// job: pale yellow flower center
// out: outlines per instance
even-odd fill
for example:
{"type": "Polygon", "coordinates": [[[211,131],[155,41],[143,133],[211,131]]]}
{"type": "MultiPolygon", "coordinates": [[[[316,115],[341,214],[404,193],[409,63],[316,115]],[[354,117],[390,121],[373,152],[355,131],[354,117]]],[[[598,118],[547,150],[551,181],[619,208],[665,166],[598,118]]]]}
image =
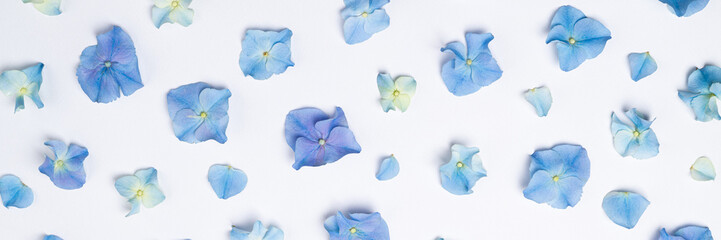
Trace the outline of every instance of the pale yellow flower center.
{"type": "Polygon", "coordinates": [[[466,64],[470,66],[473,62],[471,59],[467,59],[466,62],[466,64]]]}
{"type": "Polygon", "coordinates": [[[349,230],[351,234],[355,234],[357,231],[358,230],[354,227],[353,227],[349,230]]]}
{"type": "Polygon", "coordinates": [[[265,57],[269,56],[269,52],[267,51],[266,51],[261,54],[265,57]]]}
{"type": "Polygon", "coordinates": [[[640,133],[640,132],[636,130],[634,131],[633,132],[634,137],[639,137],[640,133]]]}
{"type": "Polygon", "coordinates": [[[112,63],[109,61],[105,61],[104,63],[105,67],[111,67],[112,63]]]}
{"type": "Polygon", "coordinates": [[[175,0],[171,2],[171,6],[174,7],[174,8],[179,6],[179,1],[175,0]]]}
{"type": "Polygon", "coordinates": [[[54,164],[54,166],[57,170],[57,168],[62,168],[64,165],[64,161],[62,160],[56,160],[54,164]]]}
{"type": "Polygon", "coordinates": [[[365,18],[366,17],[368,16],[368,13],[366,12],[364,12],[360,15],[365,18]]]}
{"type": "Polygon", "coordinates": [[[394,90],[392,94],[394,95],[392,96],[398,97],[400,95],[400,91],[398,90],[394,90]]]}
{"type": "Polygon", "coordinates": [[[559,176],[555,175],[557,176],[553,176],[553,178],[552,178],[554,182],[560,181],[559,180],[559,176]]]}
{"type": "Polygon", "coordinates": [[[577,41],[573,38],[569,38],[568,42],[571,44],[575,44],[576,42],[577,41]]]}
{"type": "Polygon", "coordinates": [[[459,161],[460,162],[457,162],[456,166],[459,168],[464,167],[464,163],[459,161]]]}
{"type": "Polygon", "coordinates": [[[202,118],[207,118],[208,115],[207,112],[201,112],[199,116],[202,118]]]}
{"type": "Polygon", "coordinates": [[[321,146],[325,145],[326,141],[323,139],[319,139],[318,142],[321,146]]]}
{"type": "Polygon", "coordinates": [[[140,189],[136,191],[136,196],[141,197],[144,195],[144,191],[141,189],[140,189]]]}
{"type": "Polygon", "coordinates": [[[19,92],[20,95],[24,95],[28,93],[28,89],[24,87],[20,89],[19,92]]]}

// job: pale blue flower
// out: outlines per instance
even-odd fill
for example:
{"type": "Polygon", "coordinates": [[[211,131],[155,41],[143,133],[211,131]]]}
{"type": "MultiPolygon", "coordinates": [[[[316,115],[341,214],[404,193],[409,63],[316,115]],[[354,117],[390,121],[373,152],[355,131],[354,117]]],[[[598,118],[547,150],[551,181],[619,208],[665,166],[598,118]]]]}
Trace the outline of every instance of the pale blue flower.
{"type": "Polygon", "coordinates": [[[390,18],[386,12],[382,7],[390,1],[388,0],[344,0],[345,8],[341,11],[341,15],[344,20],[343,29],[345,42],[351,45],[362,42],[370,38],[372,35],[385,29],[390,25],[390,18]]]}
{"type": "Polygon", "coordinates": [[[665,228],[662,228],[659,239],[657,240],[713,240],[712,233],[708,227],[704,227],[691,225],[680,228],[676,231],[673,236],[672,236],[667,233],[665,228]]]}
{"type": "Polygon", "coordinates": [[[346,218],[339,210],[335,215],[330,217],[325,220],[324,225],[325,229],[329,232],[330,240],[390,240],[388,225],[378,212],[370,214],[360,213],[350,213],[350,218],[346,218]]]}
{"type": "Polygon", "coordinates": [[[2,198],[3,205],[7,208],[11,207],[21,208],[25,208],[31,205],[34,199],[34,195],[31,189],[20,180],[17,176],[8,174],[0,177],[0,198],[2,198]]]}
{"type": "Polygon", "coordinates": [[[657,155],[659,151],[659,143],[654,131],[650,127],[653,121],[649,121],[640,117],[635,108],[624,112],[631,122],[631,124],[626,124],[619,119],[615,113],[612,113],[611,133],[613,134],[613,141],[615,149],[622,157],[631,156],[637,159],[644,159],[653,157],[657,155]]]}
{"type": "Polygon", "coordinates": [[[568,72],[580,66],[585,61],[597,57],[603,50],[607,41],[611,38],[611,33],[605,26],[598,21],[594,19],[586,17],[583,12],[571,6],[562,6],[556,12],[553,18],[547,38],[546,43],[556,43],[558,58],[562,70],[568,72]]]}
{"type": "Polygon", "coordinates": [[[688,17],[704,9],[710,0],[660,0],[660,2],[667,4],[670,11],[679,17],[688,17]]]}
{"type": "Polygon", "coordinates": [[[291,60],[291,41],[292,32],[288,29],[284,29],[279,31],[248,30],[242,42],[242,50],[240,54],[239,64],[241,69],[245,76],[249,75],[258,80],[264,80],[269,78],[274,74],[280,74],[286,71],[287,68],[295,65],[291,60]]]}
{"type": "Polygon", "coordinates": [[[158,28],[165,23],[177,23],[185,27],[189,26],[193,22],[194,11],[188,7],[192,0],[154,0],[154,5],[152,9],[152,18],[154,25],[158,28]]]}
{"type": "Polygon", "coordinates": [[[414,95],[416,91],[416,82],[414,78],[409,76],[401,76],[393,80],[389,74],[381,74],[379,73],[377,77],[377,83],[379,91],[381,95],[381,105],[386,113],[390,110],[396,110],[398,107],[403,113],[407,110],[411,99],[414,95]]]}
{"type": "Polygon", "coordinates": [[[716,176],[716,173],[714,165],[708,157],[699,157],[690,168],[691,176],[694,180],[701,181],[707,181],[714,180],[716,176]]]}
{"type": "Polygon", "coordinates": [[[399,172],[399,164],[397,160],[394,155],[389,156],[391,157],[386,158],[382,161],[379,169],[376,175],[376,178],[381,181],[384,181],[389,180],[397,176],[399,172]]]}
{"type": "Polygon", "coordinates": [[[61,0],[22,0],[23,3],[32,3],[35,8],[40,12],[46,15],[51,16],[55,16],[61,14],[60,6],[61,4],[61,0]]]}
{"type": "Polygon", "coordinates": [[[721,97],[721,68],[715,66],[709,65],[691,72],[688,78],[688,91],[678,91],[678,95],[687,105],[691,107],[694,112],[697,121],[707,122],[713,119],[721,120],[721,115],[719,115],[718,102],[721,97]]]}
{"type": "Polygon", "coordinates": [[[547,87],[543,86],[541,87],[533,88],[527,91],[524,95],[526,100],[533,105],[537,115],[540,117],[545,117],[550,109],[553,101],[550,90],[547,87]]]}
{"type": "Polygon", "coordinates": [[[224,165],[216,164],[210,167],[207,178],[211,185],[218,198],[227,199],[240,193],[246,186],[248,179],[246,174],[242,170],[234,168],[229,165],[224,165]]]}
{"type": "Polygon", "coordinates": [[[642,53],[632,53],[628,55],[628,58],[632,80],[637,81],[650,75],[656,71],[658,67],[655,59],[651,56],[649,52],[642,53]]]}
{"type": "Polygon", "coordinates": [[[525,197],[538,203],[548,203],[552,208],[563,209],[569,207],[573,207],[580,201],[584,186],[590,176],[590,161],[588,157],[587,152],[581,145],[560,144],[548,149],[535,151],[531,156],[531,162],[529,170],[531,177],[527,186],[523,192],[525,197]]]}
{"type": "Polygon", "coordinates": [[[201,82],[181,86],[175,89],[170,90],[167,96],[168,111],[176,137],[180,140],[190,143],[197,143],[212,139],[222,144],[227,141],[226,131],[229,120],[228,111],[229,106],[228,101],[232,94],[228,89],[216,89],[207,84],[201,82]]]}
{"type": "Polygon", "coordinates": [[[45,107],[39,95],[39,91],[43,80],[42,75],[43,63],[39,63],[35,65],[21,70],[11,70],[4,72],[0,75],[0,91],[9,96],[15,97],[15,112],[24,108],[24,99],[26,96],[33,100],[35,104],[39,109],[45,107]]]}
{"type": "Polygon", "coordinates": [[[240,229],[234,226],[232,228],[230,235],[231,240],[284,240],[284,232],[280,229],[273,226],[266,228],[260,221],[256,221],[251,232],[244,230],[240,229]]]}
{"type": "Polygon", "coordinates": [[[88,154],[87,148],[74,144],[67,146],[61,141],[55,140],[50,140],[44,143],[53,151],[54,157],[52,158],[47,155],[44,162],[39,168],[40,172],[48,176],[53,183],[58,187],[64,189],[76,189],[81,187],[85,184],[86,178],[86,174],[84,168],[83,163],[88,154]]]}
{"type": "Polygon", "coordinates": [[[440,168],[441,182],[444,189],[453,194],[458,195],[463,195],[470,194],[474,191],[471,190],[475,184],[479,179],[487,176],[486,170],[484,168],[480,156],[478,155],[479,149],[475,147],[466,147],[455,143],[451,148],[451,157],[449,161],[440,168]]]}
{"type": "Polygon", "coordinates": [[[138,67],[138,62],[133,41],[128,34],[119,27],[114,26],[111,30],[97,36],[97,45],[87,47],[83,51],[80,57],[81,61],[77,69],[76,75],[82,89],[85,93],[93,102],[108,103],[113,101],[120,97],[121,90],[124,96],[128,96],[132,94],[143,86],[138,67]]]}
{"type": "Polygon", "coordinates": [[[503,73],[490,51],[488,45],[495,37],[490,33],[479,34],[475,33],[465,33],[467,47],[460,42],[455,41],[447,44],[441,51],[444,52],[449,49],[455,56],[443,64],[442,71],[442,78],[448,90],[456,96],[464,96],[476,92],[482,87],[489,85],[499,79],[503,73]]]}
{"type": "Polygon", "coordinates": [[[119,194],[127,199],[133,205],[130,211],[125,217],[135,214],[139,212],[141,204],[147,208],[152,208],[165,200],[165,196],[159,187],[157,177],[157,173],[156,169],[151,167],[146,169],[137,170],[134,175],[128,175],[118,178],[115,182],[115,187],[119,194]]]}
{"type": "Polygon", "coordinates": [[[42,239],[45,240],[63,240],[63,239],[55,235],[47,235],[42,239]]]}
{"type": "Polygon", "coordinates": [[[669,235],[666,230],[665,228],[662,228],[660,232],[660,234],[658,240],[684,240],[682,237],[669,235]]]}
{"type": "Polygon", "coordinates": [[[608,218],[618,225],[630,229],[635,226],[650,203],[646,198],[639,194],[625,191],[612,191],[605,196],[602,203],[602,207],[608,218]]]}
{"type": "Polygon", "coordinates": [[[329,116],[321,110],[316,108],[303,108],[290,111],[286,116],[285,125],[285,136],[287,144],[293,149],[295,157],[295,162],[292,167],[297,170],[304,166],[320,166],[337,161],[344,156],[348,154],[357,153],[361,153],[361,147],[357,142],[354,135],[350,129],[342,108],[336,106],[336,111],[333,116],[329,116]]]}

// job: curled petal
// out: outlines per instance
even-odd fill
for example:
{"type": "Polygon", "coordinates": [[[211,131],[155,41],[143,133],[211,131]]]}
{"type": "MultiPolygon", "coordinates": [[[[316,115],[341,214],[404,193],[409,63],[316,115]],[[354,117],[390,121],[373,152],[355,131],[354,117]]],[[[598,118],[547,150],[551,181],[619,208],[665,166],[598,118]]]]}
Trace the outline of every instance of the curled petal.
{"type": "Polygon", "coordinates": [[[25,208],[31,205],[34,199],[34,195],[31,189],[20,180],[17,176],[13,175],[5,175],[0,178],[0,198],[2,198],[3,205],[7,208],[12,207],[21,208],[25,208]]]}
{"type": "Polygon", "coordinates": [[[389,180],[397,176],[399,172],[399,164],[396,158],[392,155],[388,158],[384,159],[381,163],[380,167],[376,175],[376,178],[381,181],[389,180]]]}
{"type": "Polygon", "coordinates": [[[545,86],[543,87],[534,88],[529,90],[524,94],[527,101],[532,104],[536,112],[539,117],[546,117],[553,101],[550,90],[545,86]]]}
{"type": "Polygon", "coordinates": [[[708,227],[694,226],[687,226],[677,230],[674,234],[678,236],[679,236],[685,240],[711,240],[714,238],[713,237],[709,228],[708,227]]]}
{"type": "Polygon", "coordinates": [[[650,203],[647,199],[637,193],[629,192],[611,191],[603,199],[602,207],[608,217],[615,223],[626,228],[630,229],[635,226],[650,203]]]}

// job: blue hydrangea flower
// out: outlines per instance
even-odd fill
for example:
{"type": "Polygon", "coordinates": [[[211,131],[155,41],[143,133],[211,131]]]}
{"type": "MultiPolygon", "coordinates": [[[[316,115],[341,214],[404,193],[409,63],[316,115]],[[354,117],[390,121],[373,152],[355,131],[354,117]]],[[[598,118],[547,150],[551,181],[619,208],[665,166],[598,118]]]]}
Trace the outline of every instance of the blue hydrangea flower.
{"type": "Polygon", "coordinates": [[[672,236],[667,233],[665,228],[661,228],[660,236],[658,240],[713,240],[712,233],[708,227],[704,227],[698,226],[691,225],[680,228],[672,236]]]}
{"type": "Polygon", "coordinates": [[[40,12],[46,15],[51,16],[55,16],[61,14],[60,6],[61,4],[61,0],[22,0],[23,3],[32,3],[35,8],[40,12]]]}
{"type": "Polygon", "coordinates": [[[372,35],[385,29],[389,26],[390,17],[382,7],[390,1],[388,0],[344,0],[345,8],[341,11],[341,15],[344,20],[343,29],[345,42],[348,44],[354,44],[362,42],[370,38],[372,35]]]}
{"type": "Polygon", "coordinates": [[[24,108],[24,99],[26,96],[33,100],[35,104],[39,109],[45,107],[39,95],[39,90],[43,80],[42,75],[43,63],[37,63],[39,64],[23,69],[22,71],[18,70],[11,70],[4,72],[0,76],[0,91],[9,96],[12,96],[16,98],[15,108],[15,112],[24,108]]]}
{"type": "Polygon", "coordinates": [[[127,97],[143,86],[138,67],[138,61],[133,42],[129,35],[119,27],[113,25],[113,29],[97,36],[97,40],[98,44],[84,49],[80,57],[81,61],[77,69],[76,75],[83,91],[93,102],[108,103],[113,101],[120,97],[120,91],[127,97]]]}
{"type": "Polygon", "coordinates": [[[47,235],[42,239],[45,240],[63,240],[63,239],[55,235],[47,235]]]}
{"type": "Polygon", "coordinates": [[[495,37],[490,33],[481,34],[473,33],[466,33],[465,38],[466,38],[467,48],[460,42],[455,41],[447,44],[441,51],[444,52],[448,50],[454,54],[453,58],[443,64],[442,71],[442,78],[446,86],[450,92],[457,96],[464,96],[476,92],[482,87],[489,85],[499,79],[503,73],[490,51],[488,45],[495,37]]]}
{"type": "Polygon", "coordinates": [[[630,229],[635,226],[650,203],[646,198],[639,194],[631,192],[619,191],[612,191],[605,196],[602,203],[602,207],[607,216],[615,223],[620,226],[630,229]]]}
{"type": "Polygon", "coordinates": [[[390,240],[388,227],[386,223],[378,212],[370,214],[358,213],[351,213],[350,218],[346,218],[340,211],[335,215],[330,217],[325,220],[324,225],[330,236],[330,240],[390,240]]]}
{"type": "Polygon", "coordinates": [[[316,108],[303,108],[290,111],[286,117],[285,124],[285,137],[288,145],[292,148],[295,153],[295,162],[292,167],[297,170],[304,166],[320,166],[337,161],[345,155],[353,153],[360,153],[361,149],[348,125],[344,112],[341,107],[336,107],[336,111],[333,116],[329,116],[321,110],[316,108]]]}
{"type": "Polygon", "coordinates": [[[264,80],[269,78],[274,74],[280,74],[286,71],[287,68],[295,65],[291,60],[291,51],[290,49],[292,32],[288,29],[284,29],[279,31],[248,30],[242,42],[242,50],[240,54],[239,64],[241,69],[245,76],[249,75],[258,80],[264,80]]]}
{"type": "Polygon", "coordinates": [[[533,88],[527,91],[524,95],[526,100],[533,105],[537,115],[540,117],[545,117],[548,113],[553,102],[550,90],[547,87],[543,86],[541,87],[533,88]]]}
{"type": "Polygon", "coordinates": [[[2,199],[3,205],[7,208],[12,207],[21,208],[25,208],[31,205],[34,199],[34,195],[31,189],[20,180],[17,176],[8,174],[0,177],[0,198],[2,199]]]}
{"type": "Polygon", "coordinates": [[[53,183],[58,187],[64,189],[76,189],[82,187],[86,180],[86,174],[84,168],[83,163],[88,154],[87,148],[74,144],[67,146],[61,141],[55,140],[51,140],[44,143],[55,153],[53,158],[46,156],[44,163],[39,168],[40,172],[48,176],[53,183]]]}
{"type": "Polygon", "coordinates": [[[714,180],[716,176],[716,173],[714,165],[708,157],[699,157],[690,168],[691,176],[694,180],[701,181],[707,181],[714,180]]]}
{"type": "Polygon", "coordinates": [[[603,50],[607,41],[611,38],[611,33],[605,26],[598,21],[594,19],[586,17],[583,12],[571,6],[563,6],[558,9],[553,17],[546,43],[556,43],[556,47],[561,70],[568,72],[581,65],[585,61],[597,57],[603,50]]]}
{"type": "Polygon", "coordinates": [[[165,23],[177,23],[185,27],[189,26],[193,22],[194,10],[187,8],[192,1],[193,0],[154,0],[154,5],[152,9],[152,18],[154,25],[158,28],[165,23]]]}
{"type": "Polygon", "coordinates": [[[208,180],[212,187],[218,198],[227,199],[240,193],[245,187],[247,183],[248,179],[246,174],[242,170],[234,168],[229,165],[224,165],[216,164],[211,166],[208,173],[208,180]]]}
{"type": "Polygon", "coordinates": [[[613,142],[616,150],[622,157],[631,156],[637,159],[644,159],[653,157],[657,155],[659,151],[659,143],[654,131],[650,127],[653,121],[649,121],[641,117],[634,108],[624,113],[630,120],[632,124],[626,124],[619,119],[615,113],[612,113],[611,131],[613,135],[613,142]]]}
{"type": "Polygon", "coordinates": [[[487,176],[486,170],[484,168],[480,156],[478,155],[479,149],[475,147],[466,147],[455,143],[451,148],[451,157],[449,161],[440,168],[441,182],[444,189],[453,194],[458,195],[465,195],[470,194],[474,191],[471,190],[477,181],[481,178],[487,176]]]}
{"type": "Polygon", "coordinates": [[[227,89],[216,89],[205,83],[200,82],[181,86],[175,89],[170,90],[167,96],[168,110],[175,135],[179,140],[191,143],[197,143],[212,139],[222,144],[226,142],[227,138],[225,133],[229,120],[227,111],[229,107],[228,100],[232,93],[227,89]]]}
{"type": "Polygon", "coordinates": [[[649,52],[642,53],[632,53],[628,55],[629,65],[630,66],[631,78],[636,82],[643,78],[647,77],[656,71],[658,67],[655,59],[651,56],[649,52]]]}
{"type": "Polygon", "coordinates": [[[685,103],[691,107],[694,112],[697,121],[707,122],[713,119],[721,120],[721,115],[719,115],[718,102],[721,97],[721,68],[709,65],[691,72],[688,78],[688,91],[678,91],[678,95],[685,103]]]}
{"type": "Polygon", "coordinates": [[[280,229],[273,226],[267,228],[263,225],[261,221],[256,221],[251,232],[246,231],[233,226],[230,234],[231,236],[231,240],[284,240],[284,232],[280,229]]]}
{"type": "Polygon", "coordinates": [[[525,197],[538,203],[548,203],[552,208],[563,209],[570,207],[574,207],[580,200],[584,186],[590,176],[590,161],[588,157],[587,152],[583,146],[567,144],[560,144],[548,149],[535,151],[531,156],[530,172],[531,178],[523,193],[525,197]]]}
{"type": "Polygon", "coordinates": [[[659,1],[668,5],[669,10],[679,17],[688,17],[704,9],[710,0],[661,0],[659,1]]]}
{"type": "Polygon", "coordinates": [[[384,181],[389,180],[397,176],[399,172],[399,164],[397,160],[394,155],[389,156],[391,157],[386,158],[382,161],[379,169],[376,175],[376,178],[381,181],[384,181]]]}
{"type": "Polygon", "coordinates": [[[157,170],[153,167],[145,169],[137,170],[134,175],[129,175],[118,178],[115,183],[115,187],[119,194],[127,199],[132,205],[130,212],[125,216],[127,217],[139,212],[141,204],[147,208],[152,208],[165,200],[165,196],[159,187],[157,176],[157,170]]]}
{"type": "Polygon", "coordinates": [[[386,113],[390,110],[396,110],[398,107],[403,113],[407,110],[411,99],[414,95],[416,91],[416,82],[414,78],[409,76],[401,76],[393,80],[389,74],[381,74],[379,73],[377,77],[377,83],[379,91],[381,95],[381,105],[386,113]]]}

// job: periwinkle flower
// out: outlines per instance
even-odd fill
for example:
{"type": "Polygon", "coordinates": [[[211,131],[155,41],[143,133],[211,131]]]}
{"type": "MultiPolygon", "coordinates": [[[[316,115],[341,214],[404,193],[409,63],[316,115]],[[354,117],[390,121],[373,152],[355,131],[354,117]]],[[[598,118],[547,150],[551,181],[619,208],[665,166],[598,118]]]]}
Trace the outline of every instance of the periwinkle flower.
{"type": "Polygon", "coordinates": [[[193,22],[194,10],[187,8],[193,0],[154,0],[154,5],[152,9],[152,18],[154,25],[158,28],[165,23],[177,23],[185,27],[189,26],[193,22]]]}
{"type": "Polygon", "coordinates": [[[531,178],[523,193],[525,197],[538,203],[548,203],[552,208],[563,209],[569,207],[573,207],[580,201],[584,186],[590,176],[590,161],[588,157],[587,152],[583,146],[567,144],[560,144],[548,149],[535,151],[531,156],[530,172],[531,178]]]}
{"type": "Polygon", "coordinates": [[[143,86],[138,67],[138,61],[133,42],[129,35],[119,27],[114,26],[111,30],[97,36],[97,45],[87,47],[83,51],[80,57],[81,61],[77,69],[76,75],[83,91],[93,102],[108,103],[113,101],[120,97],[120,91],[127,97],[143,86]]]}
{"type": "Polygon", "coordinates": [[[139,212],[141,204],[147,208],[152,208],[165,200],[165,196],[160,189],[157,178],[157,170],[153,167],[145,169],[137,170],[134,175],[129,175],[118,178],[115,183],[115,187],[119,194],[127,199],[132,205],[130,212],[125,216],[127,217],[139,212]]]}
{"type": "Polygon", "coordinates": [[[713,120],[711,119],[721,120],[721,115],[719,115],[718,102],[721,97],[721,68],[716,66],[708,65],[691,73],[688,78],[688,91],[678,91],[678,95],[687,105],[691,107],[694,112],[697,121],[701,121],[705,122],[713,120]]]}
{"type": "Polygon", "coordinates": [[[714,165],[708,157],[699,157],[690,168],[691,177],[697,181],[707,181],[714,180],[716,176],[716,173],[714,165]]]}
{"type": "Polygon", "coordinates": [[[440,168],[441,179],[442,187],[452,194],[459,195],[465,195],[470,194],[474,191],[471,190],[479,179],[487,176],[486,170],[484,168],[480,156],[478,155],[479,149],[475,147],[466,147],[455,143],[451,148],[451,157],[449,161],[440,168]]]}
{"type": "Polygon", "coordinates": [[[658,67],[655,59],[651,56],[649,52],[645,52],[643,53],[632,53],[628,55],[628,58],[632,80],[636,82],[643,78],[647,77],[656,71],[658,67]]]}
{"type": "Polygon", "coordinates": [[[397,108],[404,112],[406,111],[410,103],[411,98],[413,97],[416,91],[416,82],[414,78],[409,76],[401,76],[393,80],[389,74],[378,74],[377,81],[378,88],[381,95],[381,105],[385,113],[391,110],[395,110],[397,108]]]}
{"type": "Polygon", "coordinates": [[[32,3],[35,8],[40,12],[46,15],[51,16],[55,16],[61,14],[60,8],[61,2],[61,0],[22,0],[23,3],[32,3]]]}
{"type": "Polygon", "coordinates": [[[263,225],[261,221],[255,221],[252,231],[249,232],[245,230],[240,229],[234,226],[232,228],[230,235],[231,240],[284,240],[284,232],[280,229],[273,226],[267,228],[263,225]]]}
{"type": "Polygon", "coordinates": [[[242,170],[234,168],[229,165],[224,165],[216,164],[210,167],[207,178],[218,198],[223,199],[227,199],[240,193],[246,186],[248,179],[246,174],[242,170]]]}
{"type": "Polygon", "coordinates": [[[376,175],[376,178],[381,181],[384,181],[389,180],[397,176],[399,172],[399,164],[397,160],[394,155],[389,156],[391,157],[386,158],[382,161],[379,169],[376,175]]]}
{"type": "Polygon", "coordinates": [[[668,5],[669,10],[679,17],[688,17],[704,9],[710,0],[661,0],[659,1],[668,5]]]}
{"type": "Polygon", "coordinates": [[[533,88],[526,91],[524,95],[526,100],[531,104],[532,104],[536,112],[539,117],[543,117],[547,116],[548,112],[550,109],[553,101],[550,90],[547,87],[543,86],[541,87],[533,88]]]}
{"type": "Polygon", "coordinates": [[[83,163],[88,154],[87,148],[74,144],[67,146],[61,141],[55,140],[51,140],[44,143],[53,151],[54,157],[52,158],[47,155],[44,162],[39,168],[40,172],[48,176],[53,183],[58,187],[64,189],[76,189],[82,187],[86,180],[86,174],[84,168],[83,163]]]}
{"type": "Polygon", "coordinates": [[[611,33],[605,26],[598,21],[594,19],[586,17],[584,13],[577,9],[571,6],[563,6],[558,9],[553,17],[546,43],[556,43],[558,57],[561,69],[567,72],[572,70],[581,65],[585,61],[597,57],[603,50],[607,41],[611,38],[611,33]]]}
{"type": "Polygon", "coordinates": [[[624,112],[631,122],[631,124],[626,124],[619,119],[615,113],[612,113],[611,131],[613,135],[613,141],[615,149],[622,157],[631,156],[637,159],[644,159],[653,157],[657,155],[659,151],[659,143],[654,131],[650,127],[653,121],[649,121],[640,117],[635,108],[624,112]]]}
{"type": "Polygon", "coordinates": [[[388,0],[344,0],[345,8],[341,11],[341,15],[344,20],[343,29],[345,42],[348,44],[356,44],[365,41],[371,37],[372,35],[385,29],[389,26],[390,17],[382,7],[390,1],[388,0]]]}
{"type": "Polygon", "coordinates": [[[389,231],[387,224],[378,212],[370,214],[360,213],[353,213],[349,214],[350,218],[346,218],[339,210],[335,215],[330,217],[325,220],[324,225],[325,229],[329,232],[330,240],[390,240],[389,231]]]}
{"type": "Polygon", "coordinates": [[[12,207],[21,208],[25,208],[31,205],[34,199],[34,195],[31,189],[20,180],[17,176],[8,174],[0,177],[0,197],[2,200],[3,205],[7,208],[12,207]]]}
{"type": "Polygon", "coordinates": [[[197,143],[212,139],[222,144],[227,141],[227,137],[225,133],[229,120],[227,111],[229,107],[228,100],[232,93],[227,89],[216,89],[207,84],[201,82],[181,86],[175,89],[170,90],[167,96],[168,110],[175,135],[179,140],[190,143],[197,143]]]}
{"type": "Polygon", "coordinates": [[[42,239],[45,240],[63,240],[63,239],[55,235],[47,235],[42,239]]]}
{"type": "Polygon", "coordinates": [[[288,29],[284,29],[279,31],[248,30],[242,42],[242,50],[240,54],[239,64],[241,69],[245,76],[249,75],[258,80],[264,80],[269,78],[274,74],[280,74],[286,71],[287,68],[295,65],[291,60],[291,51],[290,49],[292,32],[288,29]]]}
{"type": "Polygon", "coordinates": [[[341,107],[336,107],[336,111],[333,116],[329,116],[321,110],[316,108],[303,108],[290,111],[286,116],[285,125],[285,136],[287,144],[293,149],[295,157],[295,162],[292,167],[297,170],[304,166],[320,166],[337,161],[344,156],[348,154],[361,152],[361,147],[357,142],[352,132],[349,128],[344,112],[341,107]]]}
{"type": "Polygon", "coordinates": [[[456,96],[464,96],[476,92],[482,87],[489,85],[499,79],[502,75],[502,71],[493,57],[488,46],[489,42],[495,38],[491,33],[478,34],[476,33],[465,33],[467,48],[463,43],[455,41],[447,44],[441,51],[444,52],[448,50],[454,54],[455,57],[443,64],[442,71],[442,78],[448,90],[456,96]]]}
{"type": "Polygon", "coordinates": [[[618,225],[629,229],[633,228],[637,223],[644,212],[650,203],[646,198],[639,194],[625,191],[612,191],[605,196],[602,203],[602,207],[608,218],[618,225]]]}
{"type": "Polygon", "coordinates": [[[673,236],[667,233],[665,228],[662,228],[659,239],[657,240],[713,240],[712,233],[708,227],[697,226],[693,225],[689,225],[681,228],[676,231],[673,236]]]}
{"type": "Polygon", "coordinates": [[[24,99],[27,96],[32,100],[39,109],[45,107],[39,95],[39,90],[43,81],[42,76],[43,63],[39,63],[37,64],[22,70],[11,70],[4,72],[0,75],[0,91],[9,96],[13,96],[16,100],[15,105],[15,112],[25,108],[24,99]]]}

